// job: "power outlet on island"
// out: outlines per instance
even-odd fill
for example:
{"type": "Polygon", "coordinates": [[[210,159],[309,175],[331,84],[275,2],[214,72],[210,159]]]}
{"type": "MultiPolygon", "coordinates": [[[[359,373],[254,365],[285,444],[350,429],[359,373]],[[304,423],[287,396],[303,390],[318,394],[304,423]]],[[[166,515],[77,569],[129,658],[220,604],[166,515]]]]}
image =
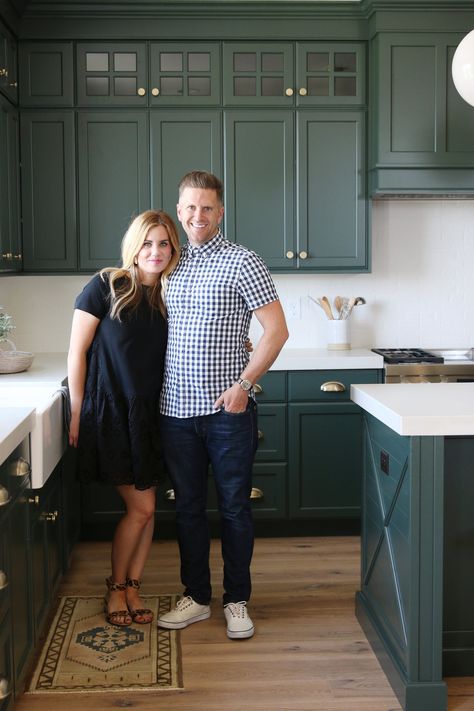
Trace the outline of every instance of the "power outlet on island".
{"type": "Polygon", "coordinates": [[[386,474],[389,475],[389,455],[386,451],[382,450],[381,449],[380,456],[380,466],[381,470],[386,474]]]}

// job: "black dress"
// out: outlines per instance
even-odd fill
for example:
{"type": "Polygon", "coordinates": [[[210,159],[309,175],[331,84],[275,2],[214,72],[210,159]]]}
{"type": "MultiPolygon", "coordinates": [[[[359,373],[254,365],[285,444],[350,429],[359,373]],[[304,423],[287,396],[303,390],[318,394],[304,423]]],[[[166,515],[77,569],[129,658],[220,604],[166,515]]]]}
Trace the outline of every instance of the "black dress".
{"type": "Polygon", "coordinates": [[[144,297],[136,309],[122,312],[122,321],[110,318],[110,289],[108,280],[95,275],[76,299],[75,307],[101,319],[87,355],[87,371],[83,404],[81,414],[78,447],[78,475],[82,482],[96,481],[109,485],[132,484],[141,491],[157,484],[163,472],[163,462],[159,430],[159,404],[167,339],[167,324],[160,312],[151,308],[147,298],[147,288],[143,287],[144,297]]]}

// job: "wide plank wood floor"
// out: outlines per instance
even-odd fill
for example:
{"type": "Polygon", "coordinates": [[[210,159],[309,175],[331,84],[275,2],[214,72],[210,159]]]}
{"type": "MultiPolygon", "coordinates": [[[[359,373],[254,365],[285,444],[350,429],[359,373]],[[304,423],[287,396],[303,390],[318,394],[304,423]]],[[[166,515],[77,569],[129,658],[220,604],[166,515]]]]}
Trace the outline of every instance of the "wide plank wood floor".
{"type": "MultiPolygon", "coordinates": [[[[15,711],[81,711],[88,707],[96,711],[121,708],[129,708],[153,711],[400,711],[400,706],[354,616],[354,597],[359,577],[359,539],[355,537],[257,538],[253,563],[253,594],[250,609],[257,631],[251,640],[231,641],[226,637],[221,602],[221,562],[219,541],[213,541],[211,555],[214,591],[211,619],[191,626],[181,632],[184,679],[184,690],[151,693],[144,692],[42,695],[23,695],[15,705],[15,711]]],[[[74,551],[71,569],[62,582],[59,594],[101,594],[109,567],[109,543],[79,543],[74,551]]],[[[175,541],[155,541],[144,581],[144,593],[180,593],[178,548],[175,541]]],[[[449,711],[474,711],[474,678],[449,679],[449,711]]]]}

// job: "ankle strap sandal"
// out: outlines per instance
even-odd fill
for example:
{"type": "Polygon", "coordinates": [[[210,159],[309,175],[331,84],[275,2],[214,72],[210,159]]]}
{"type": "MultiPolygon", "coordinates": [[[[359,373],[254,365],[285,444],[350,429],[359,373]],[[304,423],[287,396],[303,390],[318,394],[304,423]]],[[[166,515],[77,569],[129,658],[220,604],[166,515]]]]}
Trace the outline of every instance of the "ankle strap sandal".
{"type": "MultiPolygon", "coordinates": [[[[148,608],[132,608],[129,604],[128,606],[129,612],[131,616],[134,623],[141,624],[149,624],[153,621],[154,615],[153,611],[148,608]]],[[[131,588],[135,590],[139,590],[141,586],[141,581],[137,579],[131,579],[127,577],[126,581],[126,585],[131,588]]]]}
{"type": "Polygon", "coordinates": [[[104,609],[106,620],[111,625],[122,627],[129,626],[133,621],[133,617],[131,613],[128,609],[109,612],[108,607],[110,592],[125,591],[127,587],[127,583],[118,583],[112,581],[111,576],[105,580],[107,587],[107,593],[104,599],[104,609]]]}

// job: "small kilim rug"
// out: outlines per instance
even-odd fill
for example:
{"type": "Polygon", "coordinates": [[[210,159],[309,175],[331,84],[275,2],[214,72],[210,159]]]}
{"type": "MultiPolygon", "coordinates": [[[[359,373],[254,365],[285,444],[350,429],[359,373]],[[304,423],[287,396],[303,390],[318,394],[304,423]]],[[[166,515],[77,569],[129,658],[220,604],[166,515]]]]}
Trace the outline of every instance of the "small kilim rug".
{"type": "Polygon", "coordinates": [[[153,610],[155,617],[154,623],[147,625],[134,624],[124,627],[113,626],[106,622],[103,610],[103,597],[93,597],[69,596],[60,598],[59,606],[26,693],[78,692],[140,690],[169,690],[183,688],[179,639],[176,631],[160,629],[156,627],[156,618],[173,607],[178,596],[165,596],[143,598],[145,606],[153,610]]]}

